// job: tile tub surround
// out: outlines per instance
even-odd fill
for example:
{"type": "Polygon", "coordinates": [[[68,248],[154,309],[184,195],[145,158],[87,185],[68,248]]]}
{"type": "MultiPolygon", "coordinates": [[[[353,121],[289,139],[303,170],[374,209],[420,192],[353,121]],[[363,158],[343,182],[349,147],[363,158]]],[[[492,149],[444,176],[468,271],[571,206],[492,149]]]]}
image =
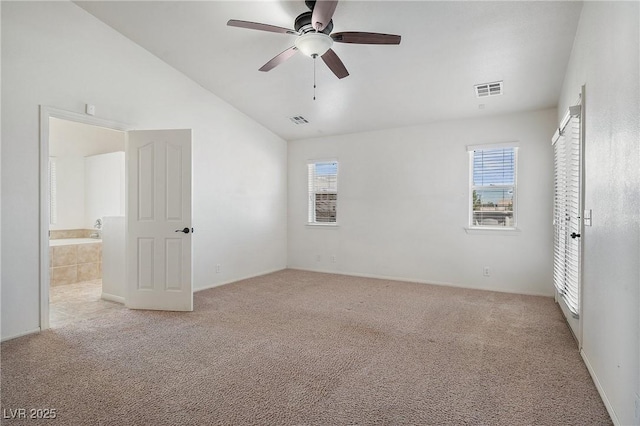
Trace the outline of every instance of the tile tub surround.
{"type": "Polygon", "coordinates": [[[82,238],[89,238],[91,234],[98,232],[100,231],[96,229],[67,229],[65,230],[50,230],[49,238],[50,240],[59,239],[82,238]]]}
{"type": "Polygon", "coordinates": [[[50,286],[56,286],[101,279],[102,273],[102,245],[101,240],[95,240],[95,242],[86,242],[78,244],[73,243],[66,245],[58,245],[50,246],[49,250],[50,266],[50,286]]]}

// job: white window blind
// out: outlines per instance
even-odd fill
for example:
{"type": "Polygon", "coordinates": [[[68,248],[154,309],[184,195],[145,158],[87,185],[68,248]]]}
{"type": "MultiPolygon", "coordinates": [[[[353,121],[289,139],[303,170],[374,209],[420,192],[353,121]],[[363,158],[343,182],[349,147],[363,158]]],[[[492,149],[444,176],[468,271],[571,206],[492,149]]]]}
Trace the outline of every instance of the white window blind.
{"type": "Polygon", "coordinates": [[[516,207],[517,147],[513,146],[495,147],[478,148],[469,147],[470,161],[471,198],[470,203],[470,228],[516,228],[516,207]]]}
{"type": "Polygon", "coordinates": [[[337,204],[338,192],[337,188],[338,170],[338,161],[327,161],[325,162],[312,162],[308,163],[308,223],[336,223],[337,217],[337,204]]]}
{"type": "Polygon", "coordinates": [[[580,118],[579,114],[575,116],[570,116],[565,127],[554,135],[553,143],[554,149],[554,204],[553,213],[554,235],[554,285],[569,309],[575,316],[579,316],[580,306],[580,289],[581,251],[580,239],[582,226],[581,217],[581,159],[580,118]]]}

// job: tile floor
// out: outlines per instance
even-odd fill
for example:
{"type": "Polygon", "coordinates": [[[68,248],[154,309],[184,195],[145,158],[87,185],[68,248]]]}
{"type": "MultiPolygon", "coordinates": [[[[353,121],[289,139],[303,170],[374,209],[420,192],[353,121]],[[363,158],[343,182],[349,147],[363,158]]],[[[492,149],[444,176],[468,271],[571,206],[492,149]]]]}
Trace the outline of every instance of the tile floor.
{"type": "Polygon", "coordinates": [[[55,328],[65,326],[78,321],[99,317],[107,312],[113,312],[113,310],[126,309],[122,304],[100,299],[101,294],[102,280],[95,280],[85,282],[56,286],[50,287],[50,324],[51,328],[55,328]]]}

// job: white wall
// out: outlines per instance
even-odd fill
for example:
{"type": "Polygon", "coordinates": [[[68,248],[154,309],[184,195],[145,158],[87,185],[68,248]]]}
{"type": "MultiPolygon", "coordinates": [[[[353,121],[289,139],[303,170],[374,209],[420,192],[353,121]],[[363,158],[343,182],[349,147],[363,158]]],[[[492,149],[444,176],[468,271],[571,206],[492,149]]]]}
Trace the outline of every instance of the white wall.
{"type": "MultiPolygon", "coordinates": [[[[125,136],[123,132],[55,118],[51,118],[49,125],[49,155],[55,159],[57,166],[57,221],[49,227],[53,230],[72,229],[91,229],[100,214],[96,215],[101,209],[96,212],[94,206],[109,193],[107,187],[117,184],[124,185],[121,175],[116,175],[118,183],[110,179],[102,180],[101,175],[105,170],[95,171],[87,173],[86,162],[98,161],[96,167],[101,168],[99,160],[91,160],[98,155],[112,153],[116,151],[125,151],[125,136]],[[102,188],[102,190],[90,191],[86,189],[87,184],[93,185],[94,176],[96,181],[96,189],[102,188]]],[[[123,215],[119,204],[115,203],[117,210],[105,212],[111,215],[123,215]]],[[[122,194],[122,204],[124,199],[124,194],[122,194]]],[[[120,191],[117,186],[114,190],[120,191]]]]}
{"type": "Polygon", "coordinates": [[[138,129],[169,128],[193,128],[193,286],[198,289],[286,267],[286,143],[215,96],[70,2],[2,2],[2,179],[2,339],[38,329],[39,320],[39,288],[38,275],[39,253],[39,131],[38,104],[82,113],[85,103],[96,104],[98,117],[129,124],[138,129]],[[215,264],[221,264],[221,273],[215,273],[215,264]]]}
{"type": "Polygon", "coordinates": [[[84,206],[83,229],[93,229],[97,219],[101,219],[105,216],[125,216],[125,152],[113,152],[105,154],[101,154],[84,158],[85,175],[84,188],[84,206]]]}
{"type": "Polygon", "coordinates": [[[53,230],[76,229],[83,229],[85,220],[85,195],[84,191],[85,183],[85,169],[84,158],[80,156],[70,156],[57,157],[53,158],[56,164],[56,191],[55,200],[57,215],[56,223],[50,225],[49,229],[53,230]]]}
{"type": "Polygon", "coordinates": [[[567,71],[558,110],[558,119],[576,99],[582,85],[586,84],[585,107],[585,208],[593,210],[593,227],[585,227],[582,239],[584,243],[582,301],[582,325],[583,355],[604,395],[612,416],[620,425],[640,424],[640,419],[635,417],[634,397],[640,390],[640,340],[640,289],[640,77],[639,73],[640,29],[640,4],[636,2],[585,2],[567,71]]]}
{"type": "Polygon", "coordinates": [[[56,223],[50,225],[50,230],[81,229],[93,229],[96,219],[106,215],[113,216],[124,216],[124,151],[86,157],[67,155],[53,158],[56,163],[56,200],[57,218],[56,223]]]}
{"type": "Polygon", "coordinates": [[[126,217],[122,216],[108,216],[103,218],[102,245],[102,293],[101,297],[105,299],[123,303],[126,292],[126,258],[125,254],[126,246],[126,217]]]}
{"type": "Polygon", "coordinates": [[[49,151],[50,156],[64,157],[65,156],[74,156],[83,157],[125,150],[125,136],[123,132],[114,130],[56,118],[50,118],[49,127],[49,151]]]}
{"type": "Polygon", "coordinates": [[[289,142],[288,265],[297,268],[386,277],[513,292],[552,295],[552,230],[551,226],[552,154],[550,140],[555,128],[556,109],[488,118],[450,121],[414,127],[289,142]],[[519,141],[518,188],[518,233],[485,235],[467,234],[464,229],[468,222],[469,166],[466,145],[519,141]],[[307,159],[337,158],[339,162],[338,228],[307,226],[307,159]],[[482,277],[483,266],[491,267],[491,277],[482,277]],[[336,263],[330,262],[335,254],[336,263]]]}
{"type": "MultiPolygon", "coordinates": [[[[2,305],[2,270],[1,266],[2,262],[2,244],[0,244],[0,308],[2,305]]],[[[2,154],[1,156],[2,148],[2,144],[0,144],[0,206],[2,205],[2,154]]],[[[0,138],[2,134],[2,118],[2,103],[0,100],[0,138]]],[[[0,86],[2,79],[2,59],[0,54],[0,86]]],[[[0,47],[2,44],[2,32],[0,27],[0,47]]],[[[2,9],[0,5],[0,24],[2,20],[2,9]]],[[[2,223],[2,210],[0,207],[0,224],[2,223]]],[[[0,241],[2,241],[2,227],[0,226],[0,241]]],[[[2,328],[2,317],[0,314],[0,331],[2,328]]]]}

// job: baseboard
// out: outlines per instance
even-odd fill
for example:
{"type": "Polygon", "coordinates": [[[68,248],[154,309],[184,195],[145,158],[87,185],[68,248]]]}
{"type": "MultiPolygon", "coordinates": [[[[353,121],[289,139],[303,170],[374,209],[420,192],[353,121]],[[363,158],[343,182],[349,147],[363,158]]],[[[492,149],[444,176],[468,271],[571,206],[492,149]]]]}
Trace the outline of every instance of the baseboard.
{"type": "Polygon", "coordinates": [[[125,301],[124,297],[114,295],[107,293],[102,292],[101,295],[101,299],[108,300],[106,301],[111,301],[123,304],[125,303],[125,301]]]}
{"type": "Polygon", "coordinates": [[[596,374],[587,356],[583,350],[581,350],[580,353],[589,373],[593,380],[595,385],[612,420],[615,425],[621,425],[609,400],[596,374]]]}
{"type": "Polygon", "coordinates": [[[416,283],[450,287],[474,290],[489,291],[504,293],[526,295],[532,296],[553,297],[553,294],[547,294],[535,292],[517,291],[484,287],[472,287],[465,285],[453,283],[402,277],[388,276],[372,274],[356,273],[341,271],[304,268],[288,266],[288,269],[300,270],[303,271],[325,273],[358,277],[389,280],[395,281],[416,283]]]}
{"type": "Polygon", "coordinates": [[[211,284],[207,286],[196,289],[193,289],[194,293],[197,292],[217,287],[233,283],[244,280],[249,279],[268,274],[280,271],[288,268],[285,267],[284,268],[280,268],[266,271],[254,274],[247,276],[245,276],[222,282],[211,284]]]}
{"type": "Polygon", "coordinates": [[[5,341],[11,340],[17,338],[33,334],[39,333],[41,330],[38,326],[38,328],[27,331],[6,337],[3,337],[0,341],[4,342],[5,341]]]}
{"type": "MultiPolygon", "coordinates": [[[[277,269],[269,270],[262,272],[222,282],[216,283],[200,288],[194,289],[193,292],[197,292],[233,283],[239,281],[256,277],[280,271],[287,268],[279,268],[277,269]]],[[[124,297],[118,296],[103,292],[101,295],[102,299],[116,302],[124,304],[125,302],[124,297]]]]}

